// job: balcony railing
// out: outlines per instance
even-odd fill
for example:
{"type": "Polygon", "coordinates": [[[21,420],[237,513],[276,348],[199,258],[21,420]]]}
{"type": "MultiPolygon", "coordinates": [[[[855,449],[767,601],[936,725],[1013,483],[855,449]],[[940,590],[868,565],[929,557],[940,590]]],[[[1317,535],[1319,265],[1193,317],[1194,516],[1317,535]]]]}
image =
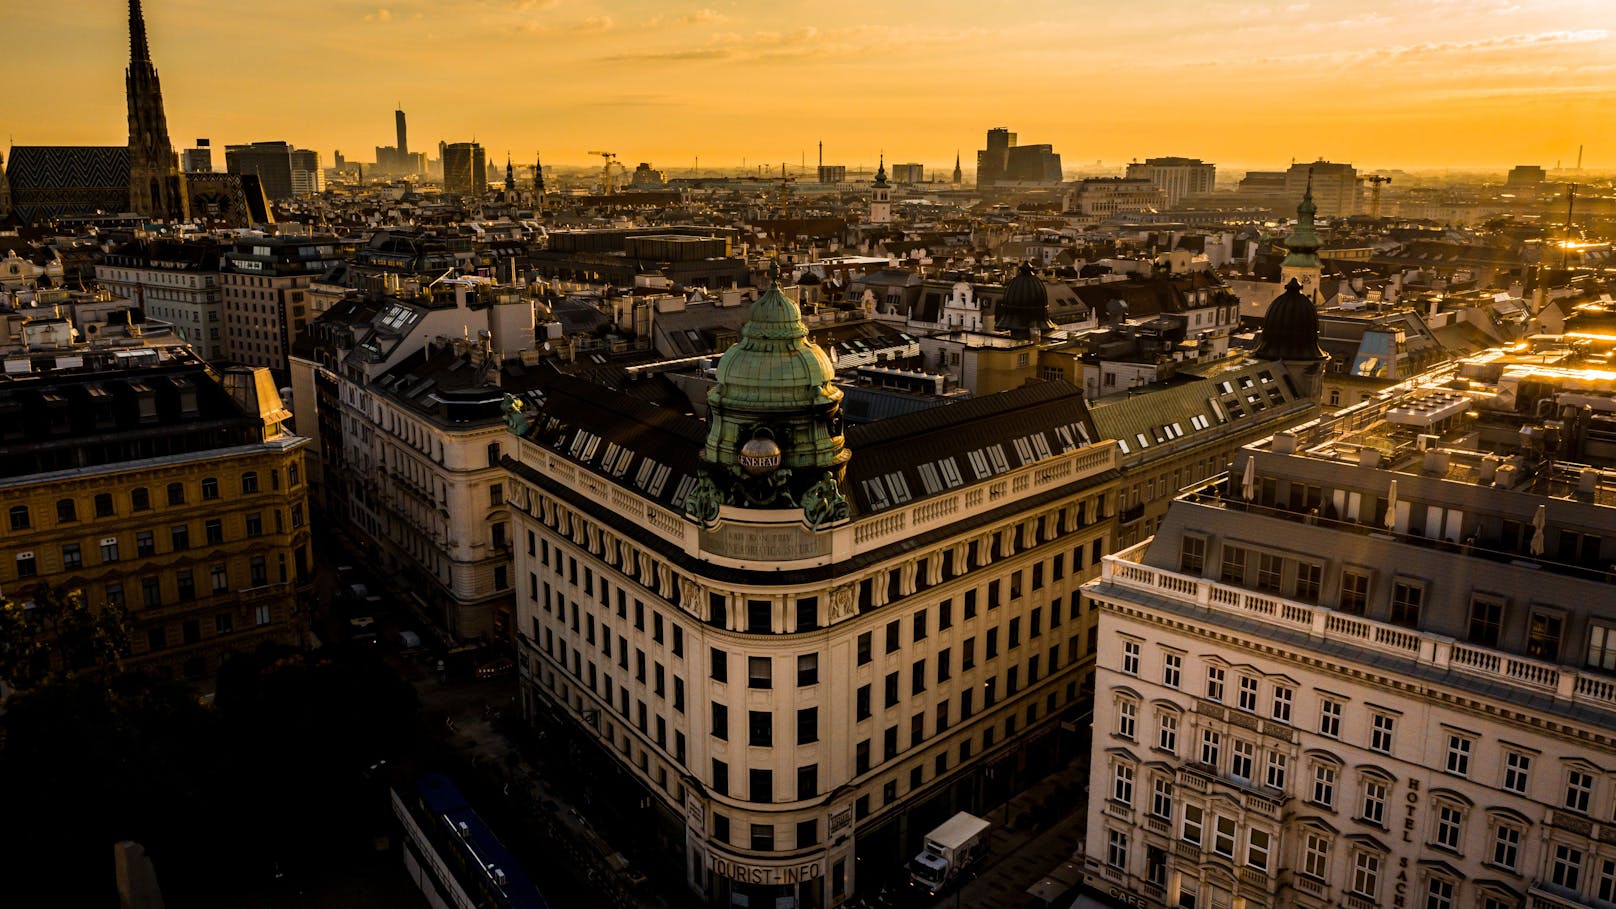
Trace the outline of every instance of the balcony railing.
{"type": "Polygon", "coordinates": [[[1416,631],[1203,578],[1140,564],[1148,541],[1104,558],[1099,587],[1107,585],[1147,592],[1209,612],[1223,613],[1305,633],[1312,638],[1347,644],[1397,656],[1441,670],[1601,709],[1616,710],[1616,678],[1465,644],[1443,636],[1416,631]]]}

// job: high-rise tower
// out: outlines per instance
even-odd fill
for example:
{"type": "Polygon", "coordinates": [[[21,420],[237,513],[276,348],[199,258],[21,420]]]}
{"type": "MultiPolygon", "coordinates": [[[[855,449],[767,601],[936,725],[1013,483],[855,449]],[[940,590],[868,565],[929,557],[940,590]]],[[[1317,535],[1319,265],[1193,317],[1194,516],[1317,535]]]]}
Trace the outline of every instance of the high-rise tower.
{"type": "Polygon", "coordinates": [[[407,164],[408,160],[408,153],[406,119],[405,112],[401,109],[395,109],[396,131],[397,135],[396,144],[399,159],[407,164]]]}
{"type": "Polygon", "coordinates": [[[178,157],[170,142],[162,101],[158,73],[151,59],[140,0],[129,0],[130,63],[126,71],[126,81],[129,133],[128,150],[131,210],[146,217],[173,220],[183,219],[186,215],[185,185],[180,174],[178,157]]]}

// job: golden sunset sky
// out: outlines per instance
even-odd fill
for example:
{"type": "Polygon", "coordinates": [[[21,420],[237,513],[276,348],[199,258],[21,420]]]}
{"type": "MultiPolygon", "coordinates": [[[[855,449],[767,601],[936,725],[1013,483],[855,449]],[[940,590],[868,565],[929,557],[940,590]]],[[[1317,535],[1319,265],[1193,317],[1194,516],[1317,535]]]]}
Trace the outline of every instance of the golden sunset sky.
{"type": "MultiPolygon", "coordinates": [[[[369,162],[375,145],[392,145],[395,104],[409,115],[411,149],[436,154],[437,141],[479,140],[501,164],[508,149],[522,163],[540,149],[547,164],[585,164],[594,148],[684,175],[699,155],[702,168],[813,163],[821,138],[827,163],[873,165],[875,157],[950,166],[958,148],[969,172],[987,127],[1006,125],[1026,144],[1052,142],[1069,169],[1159,155],[1201,156],[1228,172],[1323,158],[1370,168],[1503,168],[1519,163],[1572,166],[1581,143],[1587,169],[1616,169],[1616,3],[1611,0],[1157,0],[1145,3],[1033,0],[667,2],[620,0],[145,0],[147,22],[175,148],[209,136],[215,145],[275,138],[369,162]]],[[[127,57],[126,0],[0,0],[9,40],[0,67],[12,90],[0,104],[0,125],[16,144],[122,144],[126,139],[123,70],[127,57]]]]}

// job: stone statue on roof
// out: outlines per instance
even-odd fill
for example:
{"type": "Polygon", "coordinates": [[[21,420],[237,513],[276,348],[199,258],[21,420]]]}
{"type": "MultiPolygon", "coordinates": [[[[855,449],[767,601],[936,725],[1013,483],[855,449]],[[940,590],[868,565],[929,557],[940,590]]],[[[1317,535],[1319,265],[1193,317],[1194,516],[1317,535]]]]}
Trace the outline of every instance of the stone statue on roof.
{"type": "Polygon", "coordinates": [[[529,432],[530,424],[525,414],[522,401],[514,395],[505,394],[502,402],[501,409],[509,432],[519,436],[524,436],[529,432]]]}

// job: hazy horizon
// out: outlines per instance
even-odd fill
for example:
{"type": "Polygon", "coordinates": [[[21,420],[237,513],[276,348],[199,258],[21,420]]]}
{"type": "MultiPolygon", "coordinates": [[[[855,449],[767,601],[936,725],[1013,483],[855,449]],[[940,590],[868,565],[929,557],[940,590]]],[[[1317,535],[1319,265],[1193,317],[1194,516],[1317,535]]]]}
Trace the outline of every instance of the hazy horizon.
{"type": "MultiPolygon", "coordinates": [[[[171,141],[180,150],[207,136],[220,151],[227,144],[279,139],[363,162],[394,141],[393,110],[400,102],[409,117],[410,149],[435,156],[438,142],[478,140],[494,160],[587,166],[595,149],[685,176],[700,157],[702,171],[814,166],[823,139],[826,163],[873,169],[878,157],[951,170],[956,149],[968,174],[988,127],[1007,126],[1026,144],[1052,143],[1068,171],[1121,168],[1127,161],[1175,154],[1211,161],[1226,175],[1322,158],[1373,170],[1502,172],[1519,163],[1572,169],[1581,144],[1585,172],[1616,169],[1616,46],[1604,0],[1450,0],[1166,3],[1121,9],[1039,0],[1018,4],[1015,21],[983,22],[978,7],[960,0],[911,5],[789,0],[763,9],[736,2],[623,0],[293,0],[248,8],[202,0],[144,0],[152,54],[161,74],[171,141]]],[[[6,13],[18,33],[53,37],[12,46],[0,69],[21,85],[23,73],[50,73],[51,101],[3,117],[14,145],[122,145],[127,139],[123,77],[127,57],[126,0],[93,0],[75,6],[71,29],[61,28],[59,7],[29,3],[6,13]]]]}

